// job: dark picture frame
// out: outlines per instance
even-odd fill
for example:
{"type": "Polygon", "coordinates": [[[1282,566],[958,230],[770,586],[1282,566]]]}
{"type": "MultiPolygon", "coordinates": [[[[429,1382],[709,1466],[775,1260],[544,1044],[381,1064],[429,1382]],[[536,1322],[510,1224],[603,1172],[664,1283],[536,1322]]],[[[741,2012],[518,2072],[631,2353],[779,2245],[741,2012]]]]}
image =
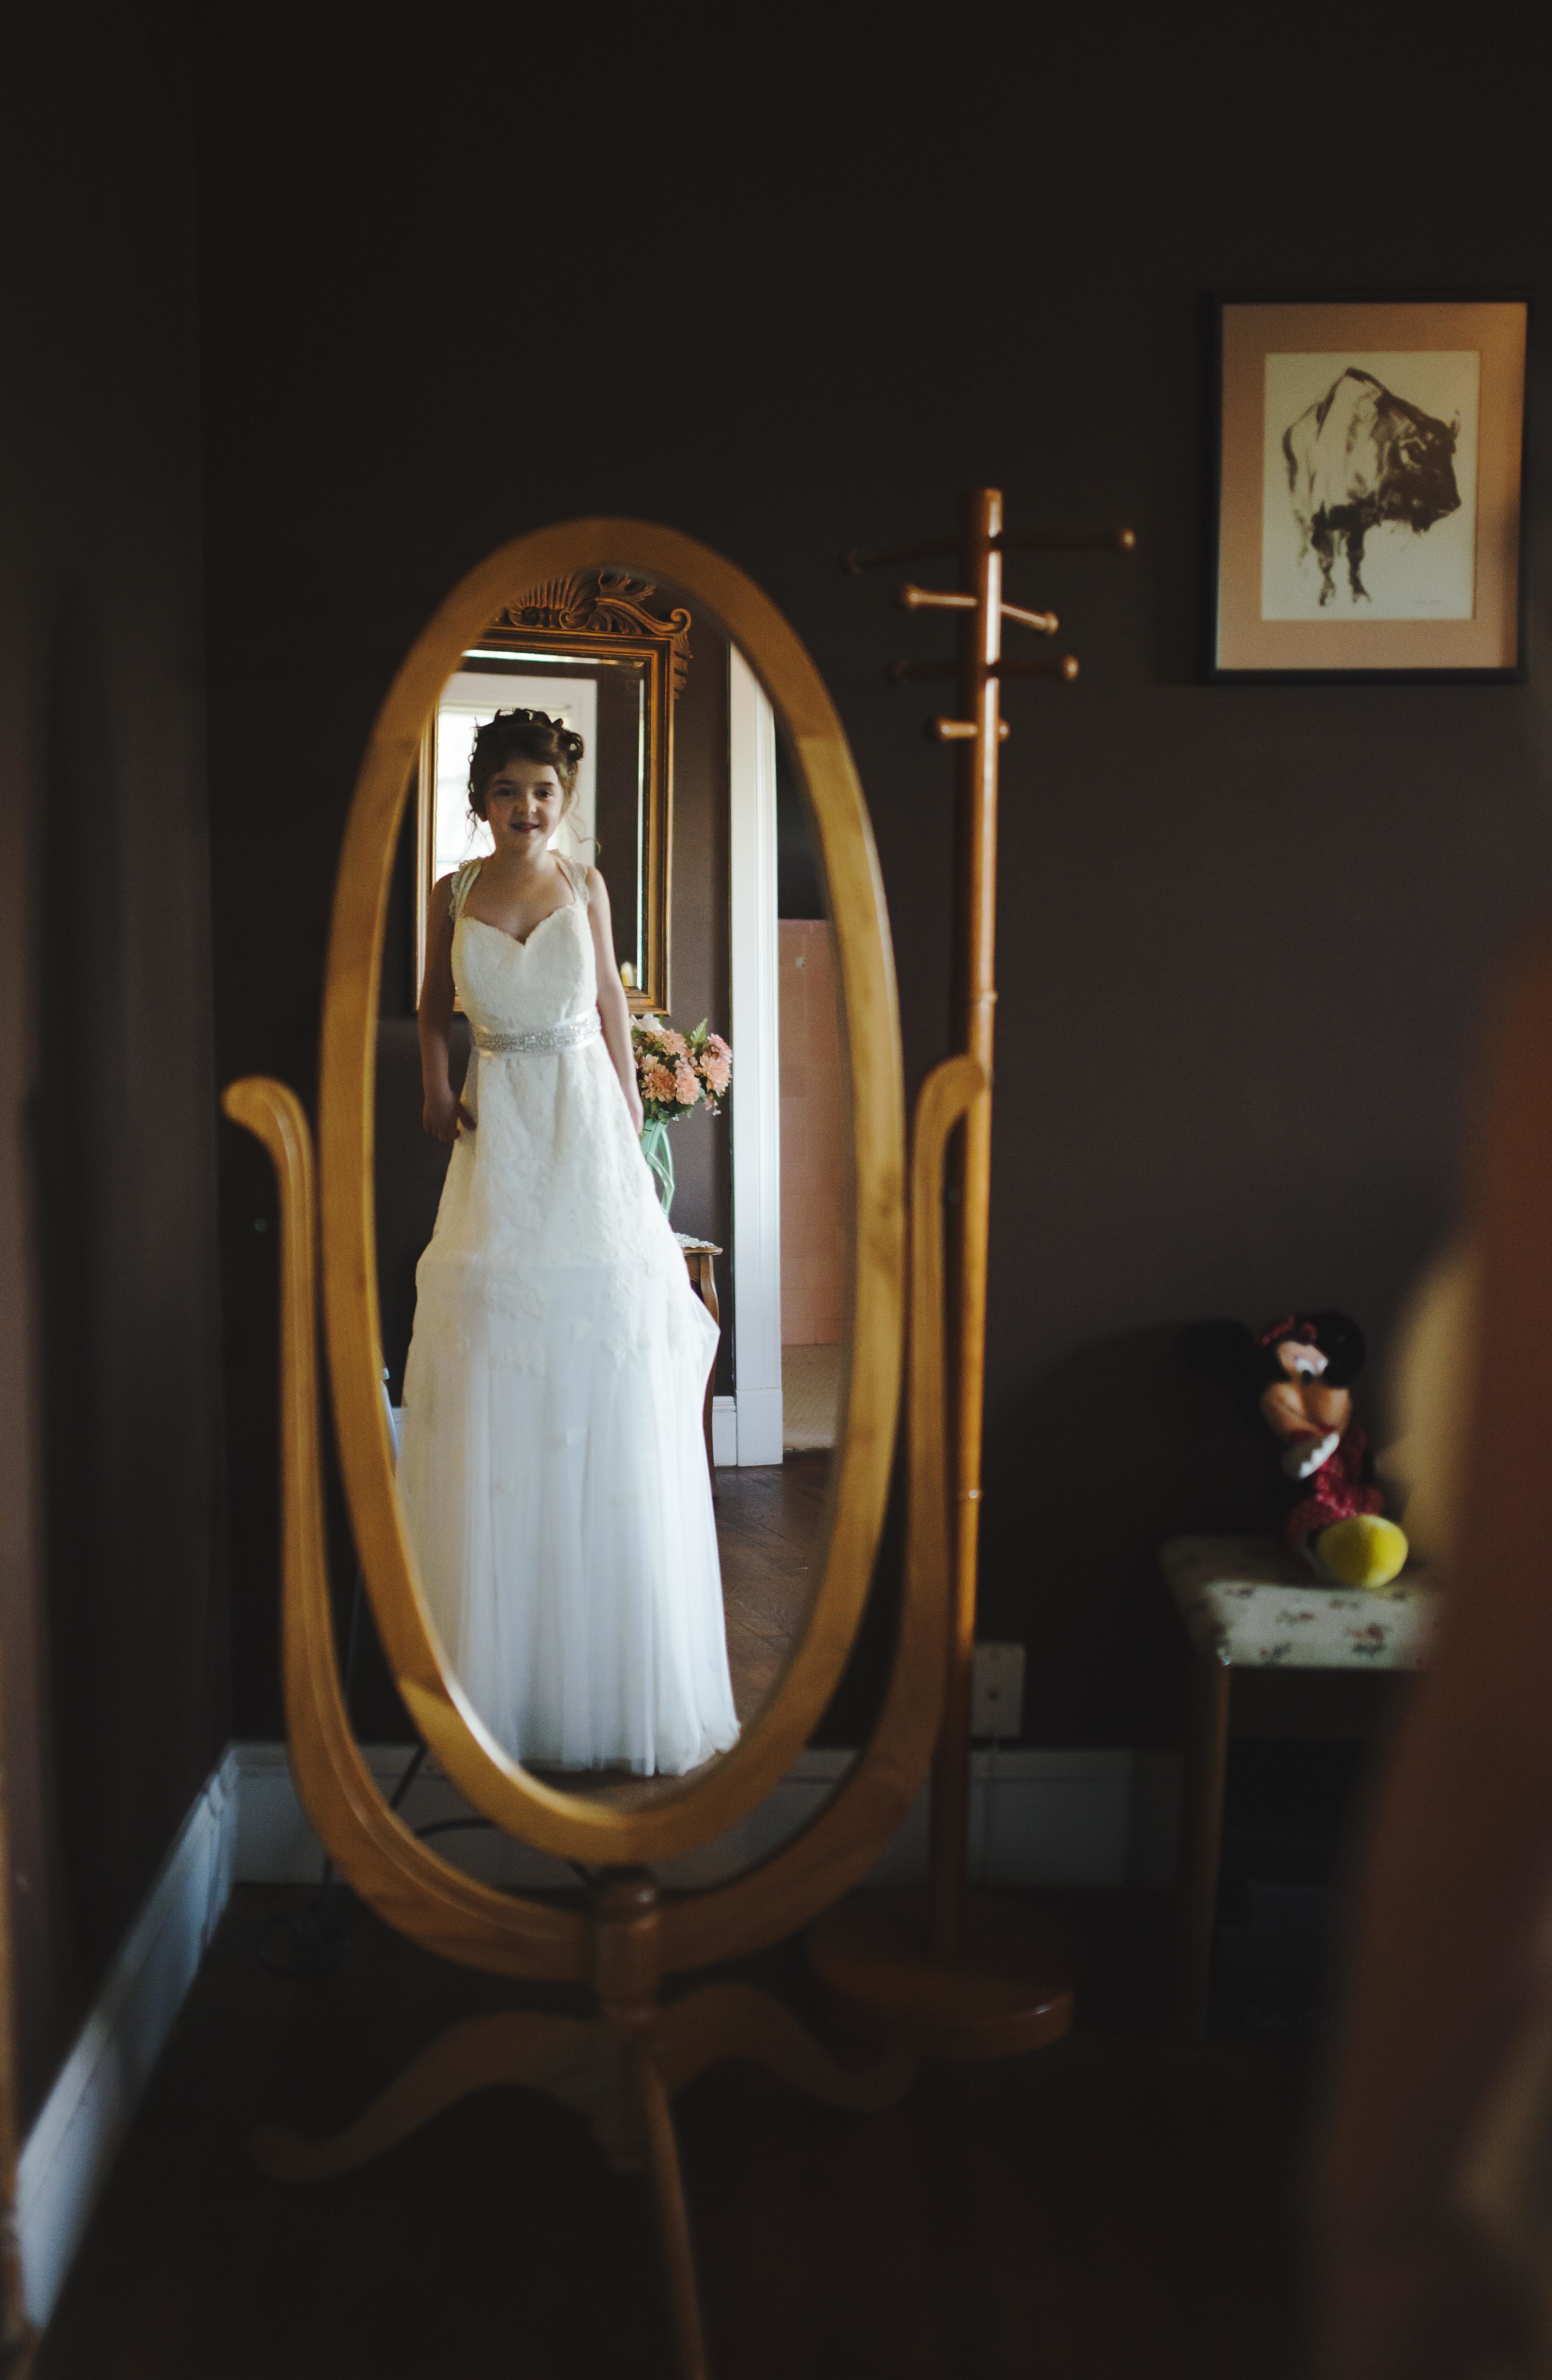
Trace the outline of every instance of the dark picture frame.
{"type": "Polygon", "coordinates": [[[1209,528],[1203,674],[1208,683],[1524,683],[1529,671],[1523,552],[1526,376],[1531,307],[1527,292],[1274,292],[1215,291],[1206,303],[1210,376],[1209,528]]]}

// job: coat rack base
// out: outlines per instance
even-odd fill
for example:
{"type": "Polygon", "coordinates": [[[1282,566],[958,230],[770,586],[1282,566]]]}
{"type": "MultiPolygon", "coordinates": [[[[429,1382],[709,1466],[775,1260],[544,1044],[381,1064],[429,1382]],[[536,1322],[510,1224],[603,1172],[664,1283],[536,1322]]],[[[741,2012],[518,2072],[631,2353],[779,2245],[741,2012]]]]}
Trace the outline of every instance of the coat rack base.
{"type": "Polygon", "coordinates": [[[959,1951],[952,1963],[935,1961],[928,1948],[928,1893],[920,1888],[866,1889],[839,1903],[808,1932],[808,1961],[828,2012],[855,2037],[939,2059],[988,2059],[1022,2054],[1059,2040],[1071,2029],[1083,1957],[1074,1937],[1056,1920],[1024,1901],[987,1893],[969,1894],[959,1951]]]}

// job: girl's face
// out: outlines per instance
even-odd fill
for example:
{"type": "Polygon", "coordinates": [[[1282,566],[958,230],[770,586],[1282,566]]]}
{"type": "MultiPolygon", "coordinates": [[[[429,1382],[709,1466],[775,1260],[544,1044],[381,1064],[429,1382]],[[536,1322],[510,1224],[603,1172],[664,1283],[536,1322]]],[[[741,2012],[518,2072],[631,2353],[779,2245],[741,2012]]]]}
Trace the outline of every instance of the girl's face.
{"type": "Polygon", "coordinates": [[[483,797],[484,813],[491,830],[497,853],[536,855],[546,848],[564,812],[567,798],[552,765],[519,757],[505,760],[486,783],[483,797]]]}

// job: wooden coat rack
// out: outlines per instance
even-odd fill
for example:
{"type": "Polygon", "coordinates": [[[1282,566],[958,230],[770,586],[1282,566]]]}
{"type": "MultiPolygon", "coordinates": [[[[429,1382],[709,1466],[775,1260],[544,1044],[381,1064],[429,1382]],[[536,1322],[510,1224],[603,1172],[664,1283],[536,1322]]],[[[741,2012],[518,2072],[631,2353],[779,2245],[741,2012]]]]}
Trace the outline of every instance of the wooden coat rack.
{"type": "MultiPolygon", "coordinates": [[[[959,1151],[950,1274],[951,1350],[945,1421],[951,1447],[951,1606],[943,1718],[932,1773],[930,1873],[928,1888],[865,1892],[835,1907],[809,1934],[812,1966],[837,2013],[856,2030],[932,2055],[977,2058],[1014,2054],[1060,2037],[1070,2026],[1080,1962],[1076,1944],[1065,1929],[1026,1903],[968,1888],[972,1705],[980,1507],[991,1131],[990,1090],[967,1111],[959,1151]]],[[[959,555],[960,587],[934,591],[907,581],[897,591],[902,608],[954,611],[960,619],[958,663],[896,661],[888,673],[894,683],[958,677],[958,714],[928,719],[928,739],[959,747],[955,886],[954,1048],[993,1077],[999,752],[1010,731],[1000,710],[1000,684],[1011,677],[1074,681],[1080,665],[1073,656],[1003,658],[1004,622],[1054,638],[1058,617],[1003,601],[1002,558],[1009,552],[1133,551],[1133,531],[1057,533],[1005,531],[1001,492],[978,488],[963,497],[960,539],[843,560],[848,571],[959,555]]]]}

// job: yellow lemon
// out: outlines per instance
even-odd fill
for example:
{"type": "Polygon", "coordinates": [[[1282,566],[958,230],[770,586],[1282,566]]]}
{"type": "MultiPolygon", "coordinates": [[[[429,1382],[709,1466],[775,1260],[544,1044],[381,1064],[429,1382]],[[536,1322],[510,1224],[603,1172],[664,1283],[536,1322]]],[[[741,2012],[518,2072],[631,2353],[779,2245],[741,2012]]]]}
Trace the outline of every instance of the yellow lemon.
{"type": "Polygon", "coordinates": [[[1378,1516],[1357,1515],[1329,1525],[1315,1539],[1315,1551],[1323,1569],[1340,1584],[1354,1588],[1382,1592],[1400,1573],[1409,1554],[1408,1538],[1396,1524],[1378,1516]]]}

